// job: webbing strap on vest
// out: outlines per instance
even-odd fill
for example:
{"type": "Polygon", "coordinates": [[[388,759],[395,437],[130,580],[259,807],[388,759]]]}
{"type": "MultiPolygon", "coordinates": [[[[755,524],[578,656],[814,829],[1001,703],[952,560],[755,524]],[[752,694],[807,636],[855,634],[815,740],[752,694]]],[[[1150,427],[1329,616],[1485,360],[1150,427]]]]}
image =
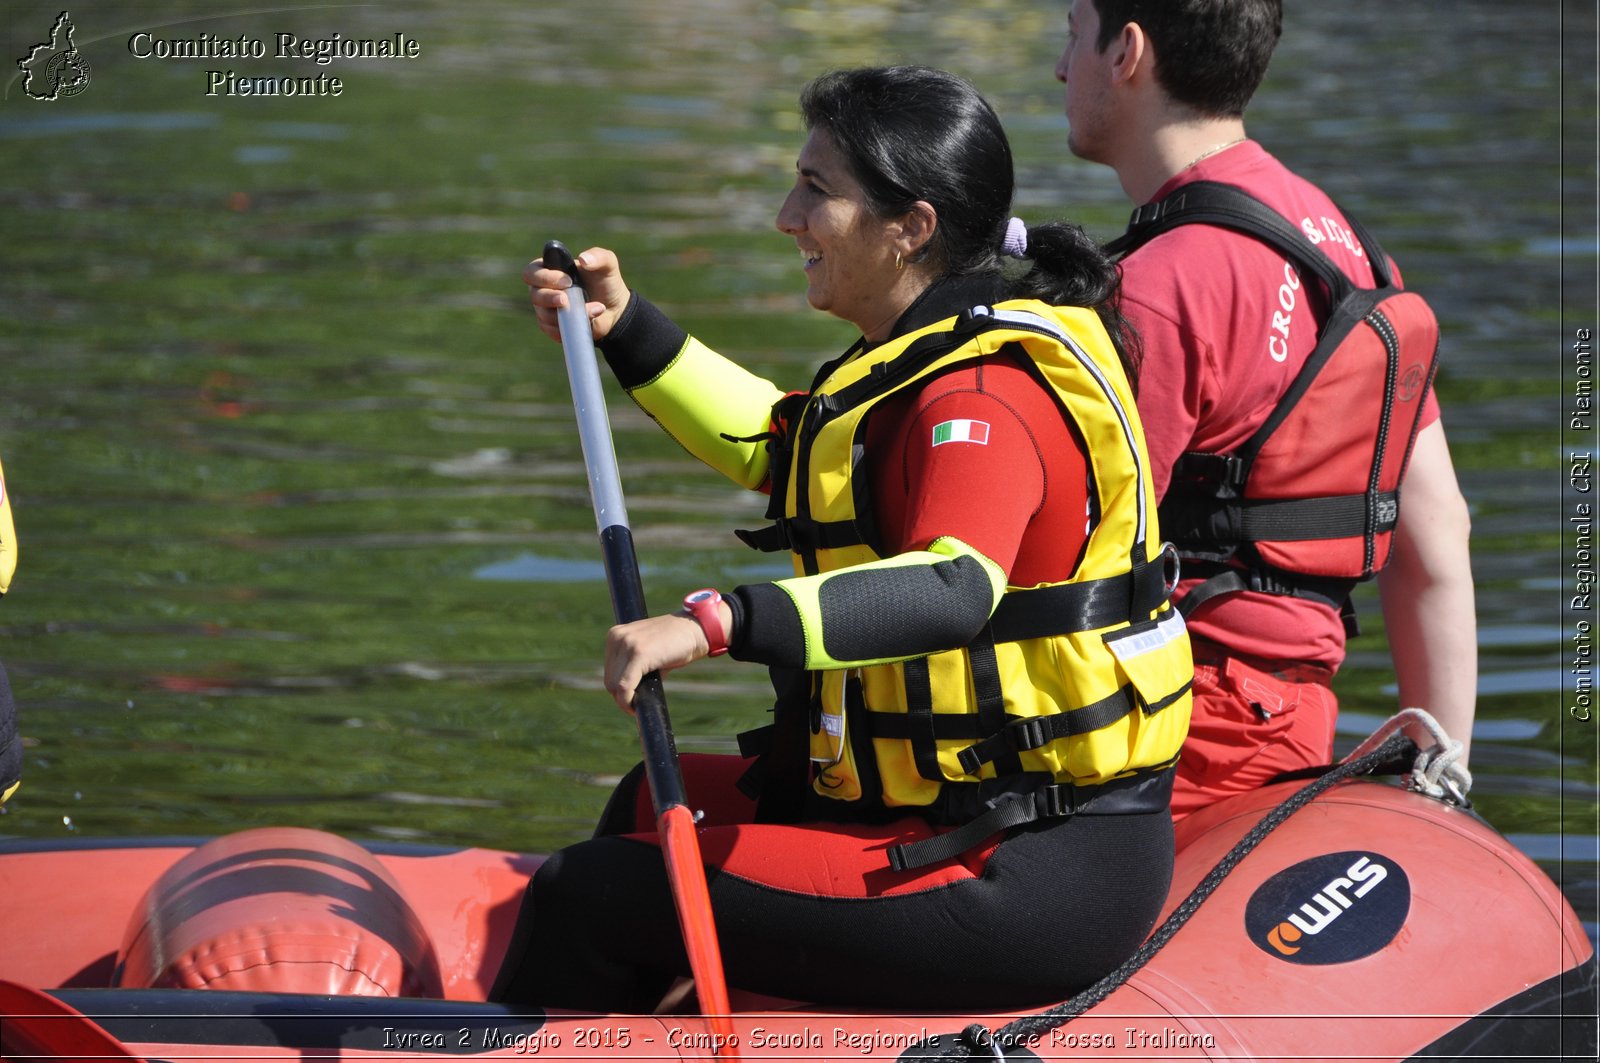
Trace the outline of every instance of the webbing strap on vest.
{"type": "Polygon", "coordinates": [[[1125,685],[1113,693],[1095,702],[1069,711],[1011,721],[1003,728],[960,752],[958,759],[964,772],[975,776],[984,764],[992,762],[1005,751],[1026,751],[1036,749],[1053,740],[1091,732],[1109,726],[1133,712],[1136,697],[1130,685],[1125,685]]]}
{"type": "MultiPolygon", "coordinates": [[[[1008,726],[1004,690],[1001,678],[992,630],[986,626],[984,633],[967,650],[975,700],[976,716],[985,734],[1003,731],[1008,726]]],[[[996,773],[1002,776],[1022,772],[1022,765],[1016,748],[1006,748],[995,751],[996,773]]]]}
{"type": "MultiPolygon", "coordinates": [[[[1145,704],[1129,683],[1103,698],[1073,710],[1036,717],[1012,718],[998,726],[984,719],[982,713],[935,713],[916,710],[920,699],[911,695],[911,711],[904,713],[867,710],[867,730],[873,739],[910,741],[925,748],[931,758],[936,740],[974,742],[957,755],[961,767],[968,775],[976,775],[984,765],[998,760],[1011,761],[1019,753],[1036,749],[1056,740],[1082,734],[1110,726],[1130,714],[1137,705],[1149,716],[1158,713],[1188,693],[1191,685],[1188,681],[1170,695],[1153,704],[1145,704]]],[[[916,682],[908,679],[908,688],[916,682]]],[[[936,761],[930,767],[937,770],[936,761]]]]}
{"type": "Polygon", "coordinates": [[[990,621],[994,642],[1011,642],[1088,631],[1146,619],[1163,605],[1169,596],[1175,571],[1168,572],[1168,557],[1164,551],[1158,562],[1137,564],[1128,572],[1095,580],[1010,591],[1004,594],[990,621]]]}
{"type": "Polygon", "coordinates": [[[1326,540],[1391,532],[1398,525],[1399,491],[1367,492],[1284,499],[1246,499],[1241,496],[1254,456],[1281,419],[1275,413],[1236,454],[1183,453],[1174,466],[1168,493],[1161,508],[1163,532],[1182,548],[1211,548],[1213,544],[1293,539],[1299,541],[1326,540]]]}
{"type": "Polygon", "coordinates": [[[1174,602],[1186,620],[1191,618],[1207,603],[1229,594],[1245,591],[1292,597],[1318,602],[1339,610],[1347,637],[1355,638],[1360,631],[1350,593],[1358,582],[1353,579],[1318,579],[1297,575],[1287,578],[1274,570],[1260,567],[1242,568],[1220,562],[1189,562],[1185,567],[1186,574],[1202,576],[1202,582],[1193,586],[1174,602]]]}
{"type": "Polygon", "coordinates": [[[1391,491],[1300,499],[1250,501],[1242,506],[1240,514],[1241,536],[1246,541],[1274,540],[1292,537],[1303,540],[1332,539],[1392,531],[1397,524],[1399,492],[1391,491]]]}
{"type": "Polygon", "coordinates": [[[820,549],[836,549],[865,544],[865,539],[854,521],[815,522],[778,518],[776,523],[757,529],[735,529],[734,535],[748,546],[760,552],[769,553],[786,551],[801,554],[812,553],[820,549]]]}
{"type": "Polygon", "coordinates": [[[946,833],[919,841],[892,846],[888,852],[891,868],[896,871],[915,869],[957,856],[994,834],[1044,818],[1063,818],[1075,815],[1123,815],[1156,813],[1169,808],[1176,769],[1171,765],[1150,773],[1139,774],[1097,785],[1050,784],[1025,793],[1004,793],[993,800],[985,813],[946,833]]]}
{"type": "Polygon", "coordinates": [[[755,758],[769,751],[772,747],[772,742],[776,729],[776,724],[768,724],[740,732],[735,737],[740,757],[747,760],[755,758]]]}
{"type": "MultiPolygon", "coordinates": [[[[1352,282],[1332,260],[1280,214],[1239,187],[1219,182],[1200,181],[1182,185],[1165,199],[1135,208],[1124,234],[1106,245],[1107,254],[1122,256],[1157,236],[1186,223],[1204,223],[1235,229],[1267,242],[1281,253],[1308,267],[1329,287],[1335,304],[1355,288],[1352,282]]],[[[1367,254],[1379,288],[1392,287],[1393,278],[1388,259],[1375,237],[1353,215],[1341,210],[1367,254]]]]}
{"type": "MultiPolygon", "coordinates": [[[[940,720],[945,717],[934,713],[931,679],[927,657],[910,659],[901,666],[906,696],[906,712],[892,714],[906,725],[905,733],[901,737],[911,741],[914,762],[921,777],[930,781],[942,781],[943,774],[937,759],[936,739],[939,735],[940,720]]],[[[869,732],[873,734],[873,722],[879,714],[863,708],[869,732]]],[[[977,715],[963,714],[973,727],[979,726],[977,715]]]]}

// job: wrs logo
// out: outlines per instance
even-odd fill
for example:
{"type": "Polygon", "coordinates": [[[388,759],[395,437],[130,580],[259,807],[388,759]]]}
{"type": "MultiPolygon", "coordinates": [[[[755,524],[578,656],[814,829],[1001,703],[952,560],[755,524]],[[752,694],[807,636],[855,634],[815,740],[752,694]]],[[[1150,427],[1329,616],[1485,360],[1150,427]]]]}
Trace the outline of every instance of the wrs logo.
{"type": "Polygon", "coordinates": [[[16,64],[23,72],[23,87],[26,94],[35,100],[52,101],[77,95],[87,88],[90,78],[90,67],[73,42],[75,27],[68,12],[62,11],[50,31],[50,40],[33,46],[16,64]]]}
{"type": "Polygon", "coordinates": [[[1297,964],[1320,965],[1348,962],[1376,953],[1396,937],[1409,912],[1410,894],[1409,880],[1398,864],[1380,855],[1366,852],[1342,852],[1305,860],[1271,877],[1255,891],[1245,909],[1246,930],[1253,942],[1270,956],[1297,964]]]}

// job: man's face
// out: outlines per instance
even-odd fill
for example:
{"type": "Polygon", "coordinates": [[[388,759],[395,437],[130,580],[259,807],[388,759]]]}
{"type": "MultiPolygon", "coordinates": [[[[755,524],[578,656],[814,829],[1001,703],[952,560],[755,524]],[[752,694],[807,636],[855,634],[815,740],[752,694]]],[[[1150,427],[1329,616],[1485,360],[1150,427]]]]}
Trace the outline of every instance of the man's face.
{"type": "Polygon", "coordinates": [[[1092,161],[1105,161],[1112,124],[1109,104],[1111,47],[1104,52],[1096,51],[1095,45],[1100,29],[1100,18],[1093,0],[1073,0],[1068,15],[1068,33],[1065,48],[1055,70],[1055,77],[1066,86],[1065,109],[1070,128],[1068,147],[1074,154],[1092,161]]]}

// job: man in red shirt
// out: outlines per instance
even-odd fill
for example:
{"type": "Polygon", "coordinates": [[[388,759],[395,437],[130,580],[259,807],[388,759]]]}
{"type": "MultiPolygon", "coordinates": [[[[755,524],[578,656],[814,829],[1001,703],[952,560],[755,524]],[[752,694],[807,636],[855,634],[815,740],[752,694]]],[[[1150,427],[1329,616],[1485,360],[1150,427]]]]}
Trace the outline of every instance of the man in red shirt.
{"type": "MultiPolygon", "coordinates": [[[[1153,203],[1193,180],[1239,185],[1285,217],[1359,287],[1374,286],[1373,270],[1350,224],[1324,192],[1291,172],[1246,135],[1242,112],[1261,80],[1281,31],[1281,0],[1198,0],[1182,3],[1146,3],[1139,0],[1072,0],[1067,45],[1054,73],[1065,85],[1072,152],[1112,167],[1133,204],[1153,203]]],[[[1123,261],[1123,312],[1143,339],[1138,398],[1159,497],[1165,494],[1175,461],[1185,452],[1228,453],[1261,427],[1310,354],[1328,309],[1325,290],[1265,242],[1230,229],[1197,223],[1178,226],[1138,248],[1123,261]]],[[[1330,761],[1337,703],[1328,683],[1345,656],[1345,630],[1336,605],[1310,598],[1245,591],[1212,600],[1190,618],[1196,667],[1194,711],[1172,807],[1179,818],[1223,796],[1260,786],[1281,772],[1330,761]]],[[[1469,517],[1455,475],[1436,401],[1428,395],[1404,485],[1390,564],[1378,575],[1385,625],[1399,683],[1400,704],[1427,709],[1453,738],[1469,743],[1476,691],[1476,627],[1468,545],[1469,517]]]]}

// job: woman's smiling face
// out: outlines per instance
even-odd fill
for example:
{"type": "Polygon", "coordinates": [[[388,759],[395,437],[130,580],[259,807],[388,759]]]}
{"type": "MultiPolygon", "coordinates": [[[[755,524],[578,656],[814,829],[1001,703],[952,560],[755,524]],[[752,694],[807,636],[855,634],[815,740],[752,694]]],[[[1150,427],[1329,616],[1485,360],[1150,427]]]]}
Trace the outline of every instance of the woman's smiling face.
{"type": "Polygon", "coordinates": [[[811,133],[798,158],[796,182],[776,217],[777,228],[794,239],[802,255],[808,281],[807,298],[811,306],[855,324],[868,339],[883,339],[910,301],[904,297],[905,278],[896,265],[896,237],[902,229],[898,221],[876,217],[868,206],[863,189],[825,128],[818,126],[811,133]]]}

